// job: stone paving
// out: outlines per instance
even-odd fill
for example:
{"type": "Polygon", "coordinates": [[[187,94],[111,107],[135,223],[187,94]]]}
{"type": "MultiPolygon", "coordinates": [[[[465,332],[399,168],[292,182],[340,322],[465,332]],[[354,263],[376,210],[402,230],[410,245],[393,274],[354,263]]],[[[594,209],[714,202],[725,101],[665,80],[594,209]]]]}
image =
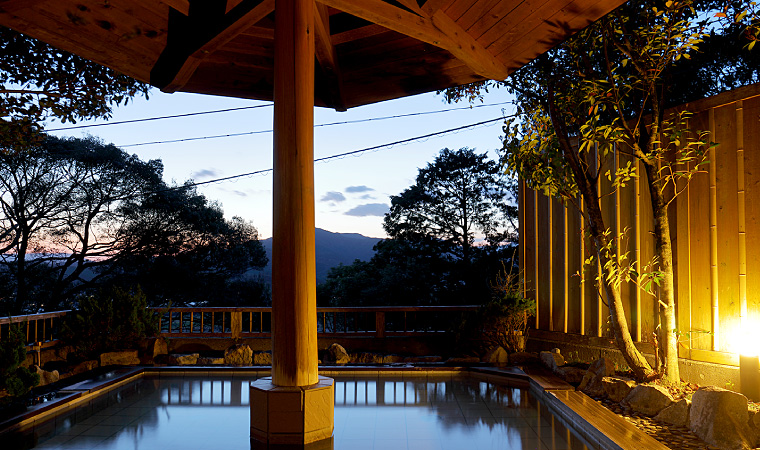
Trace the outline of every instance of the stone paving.
{"type": "Polygon", "coordinates": [[[630,409],[624,408],[619,404],[606,399],[595,399],[609,409],[622,417],[660,442],[674,450],[720,450],[719,448],[708,445],[686,427],[679,427],[655,421],[650,417],[631,411],[630,409]]]}

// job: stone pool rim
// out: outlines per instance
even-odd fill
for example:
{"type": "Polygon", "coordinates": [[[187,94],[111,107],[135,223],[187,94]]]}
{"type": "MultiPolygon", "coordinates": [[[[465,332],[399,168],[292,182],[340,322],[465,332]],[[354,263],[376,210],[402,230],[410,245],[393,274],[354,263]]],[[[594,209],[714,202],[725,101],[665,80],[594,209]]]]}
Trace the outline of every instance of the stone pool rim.
{"type": "MultiPolygon", "coordinates": [[[[669,450],[666,446],[627,422],[621,417],[600,405],[592,414],[585,408],[579,411],[572,407],[579,401],[594,405],[596,401],[582,393],[566,382],[544,371],[525,371],[516,367],[425,367],[407,366],[403,367],[353,366],[320,366],[319,375],[331,377],[364,376],[372,375],[416,379],[430,375],[468,375],[480,380],[506,386],[527,389],[536,397],[557,417],[595,449],[604,450],[669,450]],[[600,430],[600,426],[607,428],[607,432],[600,430]],[[610,428],[617,432],[610,435],[610,428]]],[[[267,366],[240,367],[218,366],[131,366],[114,369],[105,373],[112,376],[102,380],[88,379],[58,389],[58,396],[55,400],[38,405],[26,412],[0,423],[0,436],[11,432],[22,431],[37,422],[67,411],[125,384],[135,381],[147,375],[174,377],[187,375],[192,376],[217,376],[262,377],[271,375],[271,368],[267,366]]]]}

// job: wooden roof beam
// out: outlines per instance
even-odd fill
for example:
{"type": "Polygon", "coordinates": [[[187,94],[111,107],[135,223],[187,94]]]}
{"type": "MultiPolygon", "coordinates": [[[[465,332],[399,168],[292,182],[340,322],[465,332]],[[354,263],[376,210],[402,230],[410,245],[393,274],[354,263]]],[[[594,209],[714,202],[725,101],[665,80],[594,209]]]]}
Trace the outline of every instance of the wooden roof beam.
{"type": "Polygon", "coordinates": [[[331,40],[329,24],[329,15],[327,7],[317,2],[315,10],[314,19],[315,54],[326,80],[329,98],[322,99],[338,111],[346,111],[347,109],[343,93],[342,78],[337,59],[337,52],[331,40]]]}
{"type": "Polygon", "coordinates": [[[360,2],[353,0],[316,0],[321,3],[382,26],[386,28],[446,50],[452,54],[481,76],[492,79],[502,80],[506,78],[509,72],[503,64],[499,63],[495,56],[481,45],[441,10],[439,9],[433,14],[432,18],[422,17],[379,0],[364,0],[360,2]]]}
{"type": "Polygon", "coordinates": [[[174,92],[182,88],[189,80],[204,58],[260,21],[275,10],[275,0],[243,0],[227,13],[225,4],[221,4],[222,9],[216,11],[212,5],[197,9],[189,8],[189,14],[185,15],[173,9],[170,9],[167,45],[151,71],[150,82],[165,92],[174,92]]]}

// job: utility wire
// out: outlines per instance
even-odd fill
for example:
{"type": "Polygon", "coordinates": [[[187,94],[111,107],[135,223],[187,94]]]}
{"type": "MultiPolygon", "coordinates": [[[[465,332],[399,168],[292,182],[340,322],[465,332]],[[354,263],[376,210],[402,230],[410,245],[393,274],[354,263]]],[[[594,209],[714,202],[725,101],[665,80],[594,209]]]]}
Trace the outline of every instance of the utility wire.
{"type": "Polygon", "coordinates": [[[98,124],[92,124],[58,128],[44,130],[48,132],[63,131],[77,129],[97,127],[142,122],[186,117],[235,111],[255,109],[272,106],[272,104],[263,104],[265,105],[260,105],[241,107],[223,109],[171,115],[119,121],[109,122],[98,124]]]}
{"type": "MultiPolygon", "coordinates": [[[[315,128],[330,126],[351,124],[400,118],[436,114],[469,109],[498,106],[509,104],[513,102],[501,102],[497,103],[484,104],[433,111],[427,111],[396,115],[327,123],[314,125],[315,128]]],[[[63,128],[50,129],[45,131],[51,132],[112,125],[159,120],[225,112],[251,109],[272,106],[270,105],[258,105],[254,106],[188,113],[176,115],[162,116],[105,123],[92,125],[85,125],[63,128]]],[[[215,135],[184,138],[169,140],[147,142],[121,145],[122,148],[160,144],[175,143],[199,140],[213,139],[249,135],[269,133],[273,132],[273,129],[215,135]]]]}
{"type": "MultiPolygon", "coordinates": [[[[502,120],[508,117],[514,117],[514,115],[507,115],[458,127],[414,137],[388,143],[342,153],[320,158],[313,159],[315,163],[337,159],[360,154],[371,151],[378,150],[382,148],[391,147],[446,134],[453,133],[467,129],[476,127],[502,120]]],[[[146,195],[177,190],[236,179],[246,177],[272,172],[274,168],[268,168],[246,173],[213,179],[200,182],[187,183],[183,185],[145,193],[146,195]]]]}

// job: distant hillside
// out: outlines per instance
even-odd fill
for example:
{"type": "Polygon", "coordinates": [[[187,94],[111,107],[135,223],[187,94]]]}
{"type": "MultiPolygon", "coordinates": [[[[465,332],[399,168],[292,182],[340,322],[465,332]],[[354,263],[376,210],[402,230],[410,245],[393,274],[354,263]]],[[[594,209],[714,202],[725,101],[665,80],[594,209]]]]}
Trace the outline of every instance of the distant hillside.
{"type": "MultiPolygon", "coordinates": [[[[316,271],[317,283],[324,282],[330,269],[340,264],[349,265],[357,259],[367,261],[375,254],[373,248],[381,239],[368,237],[355,233],[336,233],[317,228],[315,236],[316,258],[316,271]]],[[[266,281],[271,283],[271,269],[272,239],[269,238],[261,241],[267,253],[270,263],[262,271],[248,271],[247,276],[261,276],[266,281]]]]}

